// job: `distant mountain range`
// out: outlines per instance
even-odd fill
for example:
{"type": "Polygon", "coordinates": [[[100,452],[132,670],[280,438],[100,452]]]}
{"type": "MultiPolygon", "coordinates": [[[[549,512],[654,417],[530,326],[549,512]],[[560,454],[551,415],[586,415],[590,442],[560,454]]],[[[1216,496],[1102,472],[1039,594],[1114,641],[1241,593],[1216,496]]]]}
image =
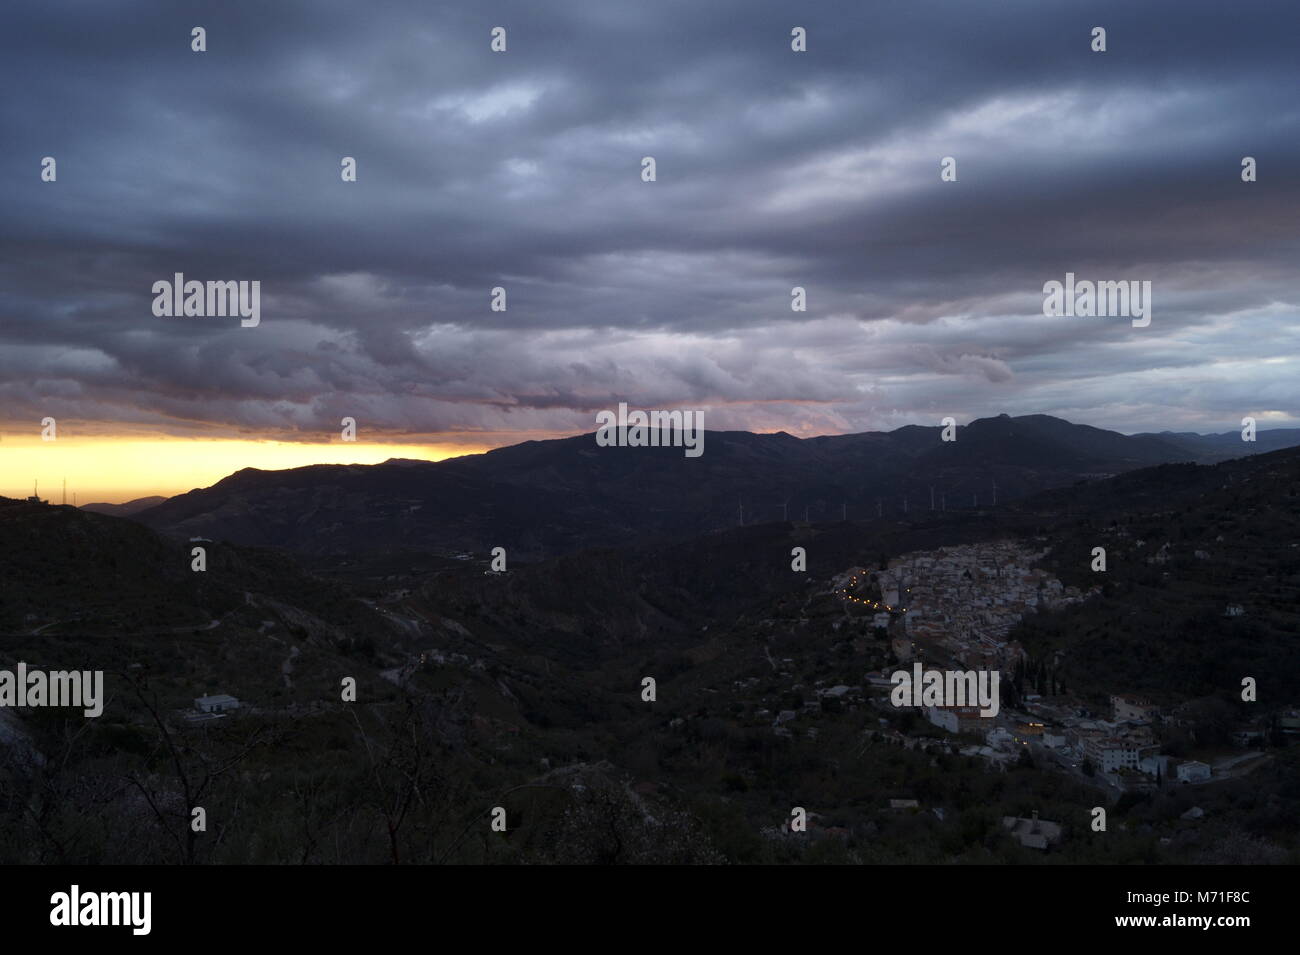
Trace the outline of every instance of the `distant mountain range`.
{"type": "Polygon", "coordinates": [[[121,504],[103,503],[92,503],[81,506],[81,510],[115,516],[124,517],[165,502],[167,498],[163,496],[150,496],[135,499],[121,504]]]}
{"type": "Polygon", "coordinates": [[[1246,454],[1258,454],[1291,447],[1300,446],[1300,429],[1258,430],[1253,445],[1243,442],[1240,431],[1233,431],[1216,434],[1204,435],[1188,432],[1165,432],[1136,434],[1134,438],[1157,438],[1185,448],[1213,461],[1240,457],[1246,454]]]}
{"type": "Polygon", "coordinates": [[[998,416],[958,427],[956,441],[942,442],[940,427],[908,426],[892,431],[798,439],[786,433],[706,432],[702,457],[686,458],[682,449],[597,447],[593,435],[527,443],[436,463],[396,459],[377,465],[318,465],[282,471],[240,470],[209,488],[194,490],[131,514],[132,518],[172,536],[192,536],[320,554],[414,550],[438,553],[483,552],[502,545],[514,559],[535,559],[584,549],[660,539],[680,539],[728,526],[804,518],[815,522],[899,517],[933,509],[975,511],[1041,491],[1161,464],[1187,462],[1205,464],[1300,444],[1300,429],[1261,432],[1253,445],[1234,432],[1209,436],[1169,433],[1128,436],[1043,415],[998,416]]]}

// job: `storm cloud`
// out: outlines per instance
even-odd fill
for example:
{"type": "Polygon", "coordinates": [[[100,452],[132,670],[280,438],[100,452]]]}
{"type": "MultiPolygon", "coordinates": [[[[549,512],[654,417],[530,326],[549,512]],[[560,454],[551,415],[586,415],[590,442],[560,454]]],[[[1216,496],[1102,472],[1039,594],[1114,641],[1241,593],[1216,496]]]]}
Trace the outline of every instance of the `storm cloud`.
{"type": "Polygon", "coordinates": [[[113,429],[317,440],[350,414],[373,436],[563,434],[594,430],[594,411],[617,406],[709,408],[708,426],[818,434],[1004,413],[1048,413],[1116,430],[1229,430],[1250,413],[1265,427],[1300,425],[1300,240],[1300,9],[1275,2],[817,2],[354,2],[307,0],[135,3],[10,0],[0,14],[0,406],[0,427],[31,429],[45,414],[113,429]],[[1070,272],[1087,279],[1152,281],[1153,321],[1144,329],[1119,319],[1044,317],[1042,285],[1070,272]],[[195,280],[260,280],[262,321],[153,317],[151,285],[180,272],[195,280]],[[1258,182],[1241,182],[1241,157],[1258,159],[1258,182]],[[791,312],[791,287],[807,289],[808,311],[791,312]],[[794,26],[807,28],[808,53],[791,52],[794,26]],[[341,181],[342,157],[356,157],[358,182],[341,181]],[[190,51],[192,27],[207,29],[207,52],[190,51]],[[1092,27],[1107,28],[1107,52],[1090,50],[1092,27]],[[508,311],[489,310],[494,286],[508,290],[508,311]],[[940,181],[940,159],[957,159],[957,181],[940,181]],[[656,158],[657,182],[641,181],[642,156],[656,158]],[[494,26],[507,29],[507,52],[489,49],[494,26]],[[40,181],[44,156],[57,159],[57,182],[40,181]]]}

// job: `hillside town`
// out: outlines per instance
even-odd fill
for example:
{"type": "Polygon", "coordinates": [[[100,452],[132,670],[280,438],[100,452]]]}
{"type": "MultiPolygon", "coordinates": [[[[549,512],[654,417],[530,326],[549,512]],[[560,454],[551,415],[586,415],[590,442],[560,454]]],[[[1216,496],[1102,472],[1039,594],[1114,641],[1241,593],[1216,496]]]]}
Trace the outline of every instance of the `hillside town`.
{"type": "MultiPolygon", "coordinates": [[[[878,586],[882,603],[894,608],[887,620],[893,653],[900,665],[918,659],[932,666],[971,670],[998,669],[1007,681],[1026,652],[1009,634],[1025,615],[1041,610],[1056,610],[1095,597],[1101,587],[1085,591],[1066,585],[1038,567],[1048,550],[1032,550],[1020,541],[999,541],[904,555],[873,575],[854,567],[833,582],[844,592],[878,586]]],[[[1009,709],[995,717],[982,717],[976,707],[925,707],[926,721],[952,734],[977,736],[985,745],[964,747],[963,753],[984,757],[991,765],[1004,767],[1025,748],[1043,765],[1095,778],[1119,791],[1158,785],[1164,781],[1201,784],[1221,775],[1244,773],[1264,759],[1251,751],[1219,759],[1215,765],[1194,758],[1181,759],[1162,753],[1163,728],[1180,723],[1178,712],[1164,713],[1148,700],[1118,691],[1109,697],[1109,712],[1096,713],[1084,702],[1065,694],[1049,699],[1027,692],[1017,712],[1009,709]]],[[[1259,741],[1263,731],[1257,726],[1239,727],[1233,739],[1243,747],[1259,741]]],[[[1283,717],[1281,731],[1290,735],[1300,730],[1294,715],[1283,717]]],[[[890,674],[884,669],[868,681],[883,685],[890,674]]]]}
{"type": "Polygon", "coordinates": [[[1100,588],[1084,593],[1035,568],[1047,551],[1032,551],[1017,541],[998,541],[909,554],[890,561],[887,568],[871,576],[861,568],[853,568],[832,583],[846,589],[879,588],[884,604],[899,610],[891,619],[902,625],[891,629],[901,663],[919,655],[928,659],[949,660],[967,669],[1011,669],[1023,655],[1023,649],[1007,635],[1026,614],[1042,609],[1057,609],[1089,598],[1100,588]]]}
{"type": "MultiPolygon", "coordinates": [[[[993,716],[981,716],[978,706],[898,706],[889,698],[895,671],[915,666],[969,671],[998,670],[1005,687],[1027,653],[1010,635],[1025,616],[1041,610],[1057,610],[1095,597],[1101,588],[1082,589],[1064,584],[1039,566],[1048,551],[1015,541],[1000,541],[905,554],[875,572],[855,566],[833,577],[824,593],[841,601],[847,618],[831,623],[832,629],[853,631],[853,620],[866,620],[870,631],[888,639],[886,665],[862,675],[860,683],[813,671],[795,657],[766,657],[780,686],[758,677],[736,681],[732,693],[746,699],[749,720],[768,721],[775,736],[816,743],[828,714],[874,709],[879,714],[866,732],[872,741],[933,753],[978,758],[992,771],[1003,771],[1028,759],[1041,769],[1063,773],[1105,788],[1112,798],[1127,790],[1204,783],[1249,772],[1268,758],[1252,747],[1262,739],[1263,727],[1243,725],[1234,734],[1237,751],[1182,758],[1163,752],[1166,732],[1182,723],[1179,707],[1165,711],[1150,701],[1117,687],[1100,713],[1096,704],[1063,692],[1051,695],[1028,692],[993,716]],[[897,720],[908,709],[915,715],[910,723],[897,720]]],[[[1007,818],[1006,830],[1026,847],[1047,848],[1060,833],[1050,821],[1007,818]]],[[[1300,736],[1300,712],[1288,711],[1276,727],[1285,736],[1300,736]]]]}

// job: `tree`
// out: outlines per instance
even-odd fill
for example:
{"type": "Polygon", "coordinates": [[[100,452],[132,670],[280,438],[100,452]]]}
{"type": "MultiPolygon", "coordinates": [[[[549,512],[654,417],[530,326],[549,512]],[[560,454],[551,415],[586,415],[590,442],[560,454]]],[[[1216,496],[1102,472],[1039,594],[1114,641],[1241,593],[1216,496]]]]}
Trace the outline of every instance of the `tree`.
{"type": "Polygon", "coordinates": [[[269,743],[269,734],[259,725],[245,739],[231,747],[218,745],[210,753],[192,741],[173,734],[160,714],[156,692],[147,694],[147,677],[131,671],[121,671],[120,675],[149,715],[160,736],[149,763],[160,760],[170,767],[170,774],[164,776],[132,770],[124,779],[142,795],[159,825],[175,845],[178,862],[189,865],[197,863],[199,834],[192,824],[193,810],[204,807],[219,781],[233,773],[257,746],[269,743]]]}

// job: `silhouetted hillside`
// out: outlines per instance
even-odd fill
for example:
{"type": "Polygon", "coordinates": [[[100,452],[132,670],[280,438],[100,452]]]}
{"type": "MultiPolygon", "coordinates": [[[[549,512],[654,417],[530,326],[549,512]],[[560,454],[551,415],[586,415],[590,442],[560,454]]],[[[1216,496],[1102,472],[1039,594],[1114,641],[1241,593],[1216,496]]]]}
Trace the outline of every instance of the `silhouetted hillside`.
{"type": "Polygon", "coordinates": [[[308,576],[284,555],[205,542],[207,571],[192,570],[191,544],[166,538],[135,522],[76,509],[0,498],[0,633],[31,636],[66,633],[89,637],[118,634],[141,638],[150,634],[187,633],[214,627],[214,621],[255,626],[270,613],[256,608],[259,597],[303,610],[304,617],[329,618],[316,635],[347,644],[384,625],[371,610],[330,585],[308,576]]]}
{"type": "MultiPolygon", "coordinates": [[[[511,556],[506,574],[485,573],[485,561],[440,559],[414,552],[310,557],[311,574],[288,554],[210,543],[207,575],[189,570],[190,542],[170,540],[134,522],[57,507],[0,501],[0,554],[6,658],[109,670],[111,698],[103,718],[89,723],[56,710],[20,713],[0,742],[0,827],[13,834],[0,855],[9,861],[416,862],[688,861],[985,863],[1230,861],[1246,826],[1256,858],[1294,861],[1297,747],[1272,747],[1256,771],[1196,788],[1128,794],[1117,803],[1088,779],[1022,758],[1001,772],[919,717],[883,705],[865,675],[895,662],[890,637],[873,617],[828,591],[829,580],[852,565],[872,571],[899,554],[1000,538],[1025,541],[1053,575],[1101,593],[1065,610],[1029,614],[1012,634],[1030,653],[1006,687],[1008,703],[1069,684],[1070,700],[1103,712],[1112,692],[1145,693],[1180,720],[1167,739],[1173,753],[1215,744],[1254,712],[1235,698],[1242,675],[1256,676],[1271,712],[1297,691],[1300,451],[1289,450],[1207,466],[1174,463],[1076,483],[1002,505],[844,521],[790,520],[725,527],[679,540],[640,537],[531,563],[511,556]],[[150,691],[179,736],[183,763],[231,766],[204,801],[213,816],[232,820],[222,839],[187,845],[166,835],[187,827],[184,805],[141,819],[138,799],[118,781],[129,772],[165,805],[176,765],[148,708],[150,691]],[[1042,857],[1006,838],[998,821],[1036,809],[1067,824],[1063,843],[1042,857]],[[205,730],[186,729],[177,711],[203,691],[231,691],[250,704],[237,718],[205,730]],[[513,822],[500,838],[462,840],[475,815],[501,805],[513,822]],[[1086,837],[1090,809],[1109,804],[1116,837],[1102,842],[1086,837]],[[807,806],[814,821],[806,838],[781,830],[791,805],[807,806]],[[358,702],[340,701],[340,676],[357,678],[358,702]],[[1193,829],[1181,818],[1194,799],[1206,818],[1193,829]],[[1107,547],[1106,573],[1091,570],[1092,547],[1107,547]],[[52,758],[23,762],[18,738],[52,758]],[[807,551],[807,570],[791,568],[793,547],[807,551]],[[25,810],[38,793],[43,808],[39,826],[25,810]],[[148,673],[148,691],[137,694],[131,673],[148,673]],[[641,696],[647,675],[658,683],[653,702],[641,696]],[[1226,601],[1242,605],[1242,617],[1222,616],[1226,601]]],[[[285,505],[321,494],[327,476],[405,493],[402,474],[427,474],[430,465],[393,463],[380,469],[305,469],[278,475],[285,505]]],[[[566,500],[569,454],[548,471],[546,446],[511,450],[500,471],[566,500]]],[[[806,453],[790,436],[723,436],[723,468],[806,453]]],[[[241,472],[222,482],[228,503],[267,493],[259,472],[241,472]]],[[[1003,421],[983,443],[1004,459],[1016,450],[1003,421]]],[[[1027,437],[1046,455],[1060,441],[1050,421],[1027,437]]],[[[844,445],[878,446],[881,436],[847,436],[844,445]]],[[[608,454],[597,463],[607,480],[622,458],[608,454]]],[[[899,436],[927,455],[924,433],[899,436]]],[[[462,470],[437,478],[481,486],[462,470]]],[[[1085,462],[1107,453],[1103,434],[1085,462]]],[[[297,525],[306,534],[324,510],[297,525]]]]}
{"type": "Polygon", "coordinates": [[[81,510],[121,517],[128,516],[148,508],[156,506],[168,499],[162,496],[150,496],[135,499],[121,504],[103,503],[92,503],[79,506],[81,510]]]}
{"type": "Polygon", "coordinates": [[[242,470],[208,488],[185,493],[135,515],[143,523],[179,537],[194,535],[320,554],[421,550],[445,554],[504,546],[513,557],[530,560],[596,547],[620,546],[655,539],[685,539],[728,526],[806,518],[818,522],[908,516],[929,510],[968,511],[1080,480],[1173,461],[1198,460],[1196,452],[1159,436],[1130,437],[1039,415],[982,419],[958,430],[956,442],[941,441],[941,428],[905,427],[893,432],[797,439],[785,433],[707,432],[702,457],[686,458],[681,448],[601,448],[592,435],[523,444],[478,455],[437,462],[390,461],[380,465],[323,465],[276,472],[242,470]]]}

